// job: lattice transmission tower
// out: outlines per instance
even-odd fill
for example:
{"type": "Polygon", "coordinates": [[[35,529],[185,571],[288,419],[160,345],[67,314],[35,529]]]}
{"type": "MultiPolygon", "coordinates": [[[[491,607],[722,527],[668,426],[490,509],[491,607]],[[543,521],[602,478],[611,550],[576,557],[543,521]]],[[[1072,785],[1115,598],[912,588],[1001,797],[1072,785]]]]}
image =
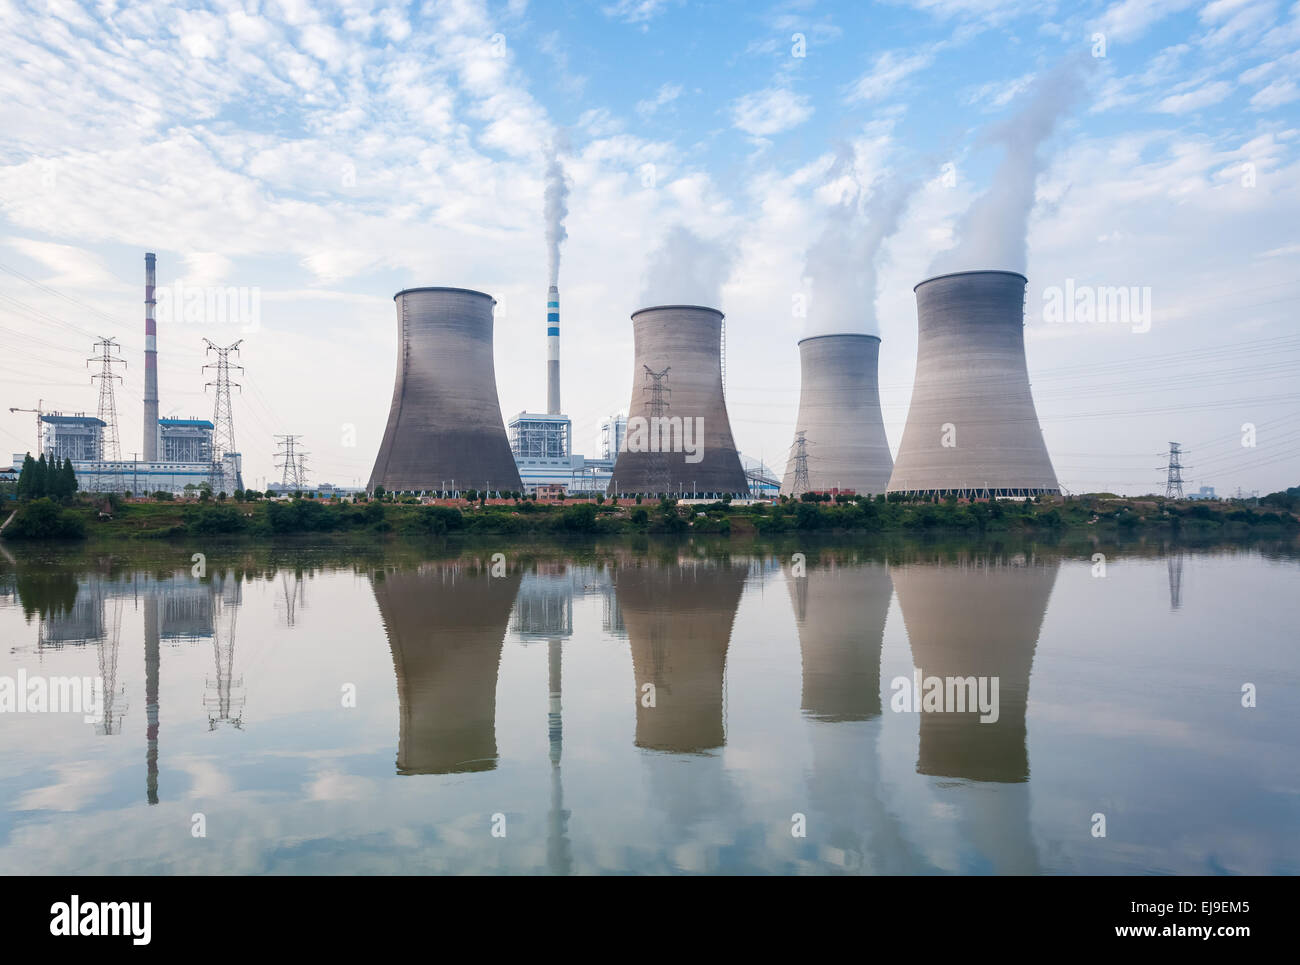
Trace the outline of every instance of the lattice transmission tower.
{"type": "MultiPolygon", "coordinates": [[[[644,364],[645,380],[643,391],[649,393],[647,408],[650,420],[649,439],[662,441],[663,434],[661,430],[662,422],[671,406],[668,397],[671,393],[671,389],[667,387],[669,367],[657,373],[644,364]]],[[[668,494],[670,485],[667,457],[660,446],[651,444],[649,479],[656,495],[661,496],[668,494]]]]}
{"type": "Polygon", "coordinates": [[[1182,450],[1180,444],[1176,442],[1170,442],[1169,459],[1167,468],[1166,498],[1173,499],[1184,499],[1182,471],[1184,467],[1181,463],[1182,450]]]}
{"type": "MultiPolygon", "coordinates": [[[[97,416],[104,424],[100,456],[102,460],[121,461],[120,440],[117,418],[114,381],[122,382],[122,378],[113,371],[113,364],[128,365],[119,355],[120,345],[114,338],[102,337],[94,345],[93,351],[97,353],[87,360],[87,367],[92,362],[100,362],[100,371],[91,375],[92,384],[99,380],[99,395],[97,416]]],[[[120,492],[123,484],[117,475],[97,473],[96,478],[96,489],[106,486],[111,490],[120,492]]]]}
{"type": "Polygon", "coordinates": [[[225,454],[238,452],[235,443],[233,420],[233,409],[230,390],[232,386],[242,391],[242,385],[230,381],[231,368],[242,373],[243,366],[231,363],[229,357],[233,353],[238,356],[242,339],[228,346],[219,346],[205,338],[206,349],[205,354],[217,353],[217,362],[203,365],[203,370],[216,369],[216,378],[205,384],[205,393],[208,387],[215,387],[210,484],[214,494],[219,491],[232,491],[235,486],[235,479],[226,480],[223,459],[225,454]]]}
{"type": "Polygon", "coordinates": [[[297,452],[296,444],[303,436],[285,434],[274,437],[278,440],[275,466],[282,469],[282,477],[281,484],[283,491],[289,492],[300,491],[303,485],[302,474],[305,467],[301,457],[306,454],[297,452]]]}
{"type": "Polygon", "coordinates": [[[792,447],[794,463],[794,468],[791,495],[798,496],[811,489],[809,477],[806,430],[798,430],[792,447]]]}

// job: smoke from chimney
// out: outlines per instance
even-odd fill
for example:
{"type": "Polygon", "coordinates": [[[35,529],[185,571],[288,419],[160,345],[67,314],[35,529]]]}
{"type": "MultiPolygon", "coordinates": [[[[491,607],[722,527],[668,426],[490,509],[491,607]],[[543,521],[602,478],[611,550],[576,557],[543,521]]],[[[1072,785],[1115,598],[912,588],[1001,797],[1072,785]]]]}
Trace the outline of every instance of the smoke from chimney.
{"type": "Polygon", "coordinates": [[[544,213],[548,259],[548,286],[557,286],[560,261],[560,245],[568,238],[564,223],[568,211],[567,202],[569,191],[564,170],[553,145],[548,152],[545,176],[544,213]]]}
{"type": "Polygon", "coordinates": [[[958,225],[956,246],[938,255],[932,264],[931,275],[966,270],[992,268],[1025,272],[1027,268],[1027,229],[1034,202],[1037,177],[1047,165],[1039,150],[1074,104],[1082,87],[1085,60],[1073,56],[1037,80],[1021,110],[991,132],[988,139],[1002,144],[1005,152],[987,191],[974,201],[958,225]]]}
{"type": "Polygon", "coordinates": [[[642,305],[696,305],[715,308],[720,306],[722,285],[730,273],[732,257],[719,243],[701,237],[682,225],[677,225],[668,230],[661,245],[651,254],[641,301],[642,305]]]}

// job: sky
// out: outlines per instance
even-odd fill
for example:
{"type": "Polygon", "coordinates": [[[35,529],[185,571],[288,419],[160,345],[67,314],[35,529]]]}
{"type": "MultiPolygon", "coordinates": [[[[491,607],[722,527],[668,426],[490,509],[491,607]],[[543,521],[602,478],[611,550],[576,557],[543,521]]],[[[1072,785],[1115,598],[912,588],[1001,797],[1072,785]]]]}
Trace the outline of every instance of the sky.
{"type": "Polygon", "coordinates": [[[235,289],[246,309],[232,319],[212,309],[158,314],[161,414],[212,417],[202,340],[240,345],[234,428],[248,486],[277,479],[275,434],[300,434],[312,482],[366,483],[390,405],[398,341],[392,295],[405,287],[444,285],[484,290],[498,299],[494,356],[502,414],[544,410],[547,276],[558,251],[563,396],[579,452],[596,455],[601,419],[628,406],[633,389],[631,312],[651,302],[706,301],[726,312],[726,398],[738,447],[781,472],[791,443],[799,394],[798,338],[823,331],[867,331],[881,335],[882,409],[892,447],[901,439],[916,361],[915,284],[939,270],[1002,267],[1027,274],[1025,352],[1044,436],[1062,485],[1071,492],[1163,493],[1169,441],[1183,444],[1186,486],[1266,492],[1300,484],[1300,164],[1300,3],[1248,0],[1051,3],[972,0],[760,4],[622,0],[589,3],[228,2],[187,4],[0,0],[0,452],[33,447],[34,416],[8,407],[95,413],[99,395],[86,360],[99,336],[121,342],[117,406],[124,457],[141,448],[144,251],[158,252],[158,287],[182,295],[235,289]],[[1123,288],[1132,299],[1088,318],[1088,298],[1123,288]]]}

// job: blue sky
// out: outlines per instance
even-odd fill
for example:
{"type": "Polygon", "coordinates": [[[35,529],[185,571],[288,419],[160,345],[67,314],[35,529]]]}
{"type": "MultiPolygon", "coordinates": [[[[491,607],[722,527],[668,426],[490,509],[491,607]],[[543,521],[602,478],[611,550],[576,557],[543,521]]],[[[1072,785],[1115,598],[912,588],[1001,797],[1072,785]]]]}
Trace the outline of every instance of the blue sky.
{"type": "Polygon", "coordinates": [[[915,362],[914,284],[969,231],[980,196],[1019,184],[1030,207],[1018,230],[1028,277],[1027,353],[1046,440],[1068,489],[1140,492],[1160,486],[1159,453],[1174,438],[1186,445],[1195,483],[1267,491],[1300,482],[1297,303],[1299,293],[1300,4],[1261,0],[1052,3],[946,0],[881,3],[425,3],[372,2],[78,3],[0,4],[0,283],[0,446],[29,446],[30,418],[2,410],[46,400],[67,411],[96,407],[84,363],[95,334],[117,335],[129,364],[118,405],[125,451],[139,448],[142,252],[159,252],[159,285],[256,287],[262,311],[254,330],[211,322],[160,324],[162,412],[207,415],[200,339],[246,340],[236,431],[250,480],[271,474],[274,432],[303,433],[316,480],[366,481],[388,410],[396,345],[391,295],[405,286],[443,284],[485,289],[500,299],[495,356],[504,413],[544,405],[545,255],[542,200],[546,150],[555,144],[571,186],[562,267],[564,399],[580,448],[593,453],[599,419],[629,403],[632,361],[630,313],[643,302],[656,253],[679,226],[721,255],[719,277],[702,280],[728,316],[728,401],[739,446],[782,469],[799,398],[796,340],[811,330],[874,329],[882,335],[881,378],[887,433],[898,446],[915,362]],[[1135,287],[1151,291],[1151,325],[1045,325],[1039,307],[1064,283],[1135,287]],[[808,253],[846,202],[863,234],[862,270],[835,292],[809,272],[808,253]],[[1018,140],[1028,105],[1069,62],[1078,66],[1071,104],[1054,105],[1041,140],[1018,140]],[[876,237],[881,203],[901,197],[899,217],[876,237]],[[809,318],[792,313],[792,298],[812,290],[809,318]],[[1254,447],[1240,444],[1245,424],[1257,427],[1254,447]]]}

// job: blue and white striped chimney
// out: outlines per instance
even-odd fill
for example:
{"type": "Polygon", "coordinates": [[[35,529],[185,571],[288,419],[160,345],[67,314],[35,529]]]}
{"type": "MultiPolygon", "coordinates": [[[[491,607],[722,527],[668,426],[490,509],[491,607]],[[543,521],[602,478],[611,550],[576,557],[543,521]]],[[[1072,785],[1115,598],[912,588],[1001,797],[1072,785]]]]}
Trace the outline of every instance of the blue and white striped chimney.
{"type": "Polygon", "coordinates": [[[547,306],[547,414],[561,414],[559,360],[559,298],[557,285],[549,287],[547,306]]]}

